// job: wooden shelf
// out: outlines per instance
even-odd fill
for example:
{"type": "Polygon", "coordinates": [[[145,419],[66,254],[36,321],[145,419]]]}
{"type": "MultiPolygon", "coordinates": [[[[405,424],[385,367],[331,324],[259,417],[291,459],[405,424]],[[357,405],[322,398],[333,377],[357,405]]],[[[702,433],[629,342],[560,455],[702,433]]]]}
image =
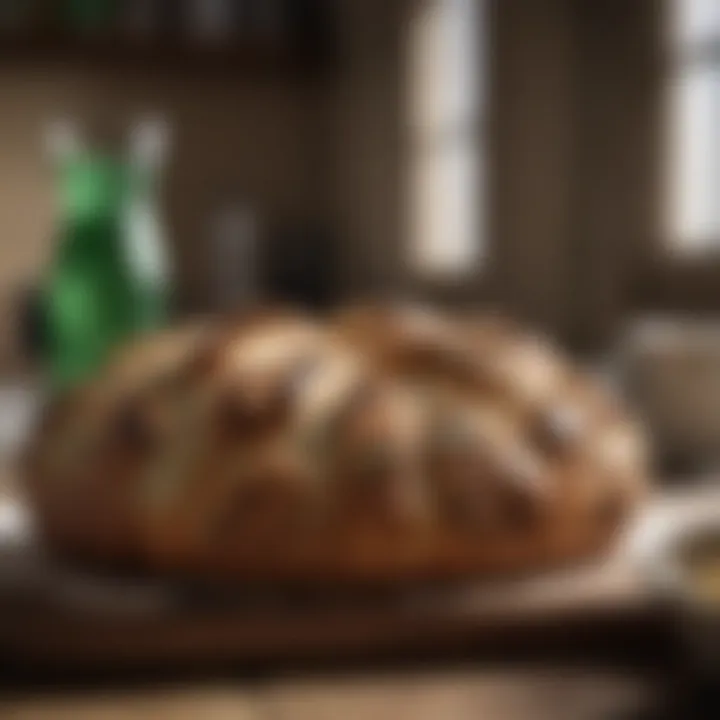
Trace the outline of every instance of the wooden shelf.
{"type": "Polygon", "coordinates": [[[326,55],[319,48],[307,49],[294,39],[273,42],[254,38],[238,38],[221,45],[204,44],[190,39],[160,38],[144,41],[109,35],[90,38],[81,38],[50,34],[35,34],[10,39],[0,38],[0,68],[20,66],[59,66],[70,65],[80,69],[124,72],[137,72],[160,71],[181,73],[224,74],[305,73],[317,71],[325,65],[326,55]]]}

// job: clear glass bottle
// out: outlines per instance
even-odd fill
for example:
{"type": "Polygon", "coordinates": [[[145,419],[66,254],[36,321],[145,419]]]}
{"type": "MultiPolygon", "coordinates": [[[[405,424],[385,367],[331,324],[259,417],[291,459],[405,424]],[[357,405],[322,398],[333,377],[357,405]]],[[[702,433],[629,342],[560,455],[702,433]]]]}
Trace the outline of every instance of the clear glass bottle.
{"type": "Polygon", "coordinates": [[[210,236],[211,258],[210,257],[212,292],[215,310],[221,313],[229,313],[253,303],[257,298],[257,247],[258,225],[256,217],[249,204],[239,195],[228,194],[221,200],[211,218],[210,236]]]}
{"type": "Polygon", "coordinates": [[[123,217],[123,238],[127,261],[140,294],[137,319],[140,329],[151,329],[165,322],[171,295],[171,268],[163,215],[160,209],[160,195],[162,178],[167,159],[170,142],[170,130],[166,123],[158,118],[146,118],[137,122],[131,132],[127,170],[128,182],[123,217]]]}
{"type": "Polygon", "coordinates": [[[185,25],[188,35],[193,41],[210,46],[219,46],[224,45],[237,33],[241,2],[240,0],[185,0],[185,25]]]}
{"type": "Polygon", "coordinates": [[[134,41],[140,41],[144,42],[157,41],[166,29],[166,0],[127,0],[123,3],[122,18],[122,23],[124,35],[134,41]]]}

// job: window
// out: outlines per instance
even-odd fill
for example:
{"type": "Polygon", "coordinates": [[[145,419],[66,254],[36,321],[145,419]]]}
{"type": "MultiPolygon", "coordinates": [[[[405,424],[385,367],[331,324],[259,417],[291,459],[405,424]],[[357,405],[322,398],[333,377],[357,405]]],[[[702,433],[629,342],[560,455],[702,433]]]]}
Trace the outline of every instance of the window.
{"type": "Polygon", "coordinates": [[[670,0],[670,34],[669,140],[670,158],[668,173],[670,188],[668,205],[671,249],[682,252],[694,252],[720,249],[720,0],[670,0]]]}
{"type": "Polygon", "coordinates": [[[412,270],[425,278],[457,278],[476,267],[482,258],[483,244],[483,171],[481,137],[484,89],[480,43],[484,11],[482,0],[417,0],[409,28],[409,110],[408,114],[409,150],[409,259],[412,270]]]}

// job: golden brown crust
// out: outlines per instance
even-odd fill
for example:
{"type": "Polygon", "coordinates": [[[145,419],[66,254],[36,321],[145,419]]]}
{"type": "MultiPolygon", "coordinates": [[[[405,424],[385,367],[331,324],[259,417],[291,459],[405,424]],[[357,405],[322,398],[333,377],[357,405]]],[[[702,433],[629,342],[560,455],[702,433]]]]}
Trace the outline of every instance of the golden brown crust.
{"type": "Polygon", "coordinates": [[[45,532],[55,547],[89,557],[142,564],[160,571],[279,582],[382,582],[528,570],[585,556],[605,547],[639,499],[645,485],[644,444],[638,430],[611,396],[565,362],[552,347],[496,318],[461,320],[414,308],[358,308],[325,325],[285,312],[261,312],[214,329],[195,328],[142,341],[122,354],[93,381],[49,409],[29,451],[28,484],[45,532]]]}

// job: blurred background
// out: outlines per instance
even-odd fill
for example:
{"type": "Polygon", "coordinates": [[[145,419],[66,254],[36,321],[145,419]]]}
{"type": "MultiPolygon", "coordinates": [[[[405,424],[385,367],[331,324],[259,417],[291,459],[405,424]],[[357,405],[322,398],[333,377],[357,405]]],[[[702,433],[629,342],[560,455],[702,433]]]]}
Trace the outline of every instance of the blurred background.
{"type": "Polygon", "coordinates": [[[56,203],[61,187],[46,140],[53,121],[70,122],[90,143],[109,142],[126,154],[131,129],[148,116],[161,118],[171,137],[158,200],[172,267],[176,314],[216,311],[258,298],[287,297],[317,307],[330,307],[348,298],[411,297],[448,304],[498,305],[595,361],[616,358],[618,345],[642,363],[640,394],[669,454],[686,462],[710,454],[720,428],[720,415],[707,406],[720,392],[716,359],[707,347],[720,297],[717,292],[720,212],[715,198],[720,162],[716,114],[720,105],[720,13],[714,0],[641,0],[594,3],[568,0],[424,0],[251,0],[196,2],[86,0],[55,2],[5,0],[0,17],[0,244],[0,367],[7,376],[22,372],[27,362],[28,301],[51,261],[62,221],[56,203]]]}
{"type": "MultiPolygon", "coordinates": [[[[713,472],[720,442],[720,0],[126,0],[3,0],[0,4],[0,419],[3,447],[15,447],[30,416],[42,339],[35,315],[37,296],[62,239],[68,212],[57,158],[68,142],[108,148],[132,164],[134,131],[160,127],[164,155],[151,205],[169,260],[173,319],[231,311],[241,305],[280,297],[320,311],[360,298],[413,298],[453,307],[497,307],[551,335],[580,359],[609,374],[633,399],[656,439],[658,483],[686,485],[713,472]]],[[[438,680],[409,681],[429,694],[409,705],[387,703],[375,684],[339,690],[340,706],[303,689],[276,709],[277,717],[351,717],[370,717],[380,708],[413,707],[415,717],[460,717],[476,700],[467,700],[466,679],[437,686],[438,680]],[[297,697],[312,698],[306,715],[295,715],[297,697]]],[[[617,717],[609,709],[582,715],[608,691],[603,682],[581,680],[567,691],[578,710],[542,715],[529,693],[523,717],[617,717]]],[[[515,717],[496,709],[530,687],[523,679],[504,685],[490,678],[491,699],[483,717],[515,717]]],[[[60,717],[57,705],[31,705],[21,717],[60,717]]],[[[155,716],[141,700],[132,712],[155,716]]],[[[200,701],[189,717],[210,712],[200,701]]],[[[540,687],[560,687],[554,673],[540,687]]],[[[81,717],[71,705],[67,717],[81,717]]]]}

